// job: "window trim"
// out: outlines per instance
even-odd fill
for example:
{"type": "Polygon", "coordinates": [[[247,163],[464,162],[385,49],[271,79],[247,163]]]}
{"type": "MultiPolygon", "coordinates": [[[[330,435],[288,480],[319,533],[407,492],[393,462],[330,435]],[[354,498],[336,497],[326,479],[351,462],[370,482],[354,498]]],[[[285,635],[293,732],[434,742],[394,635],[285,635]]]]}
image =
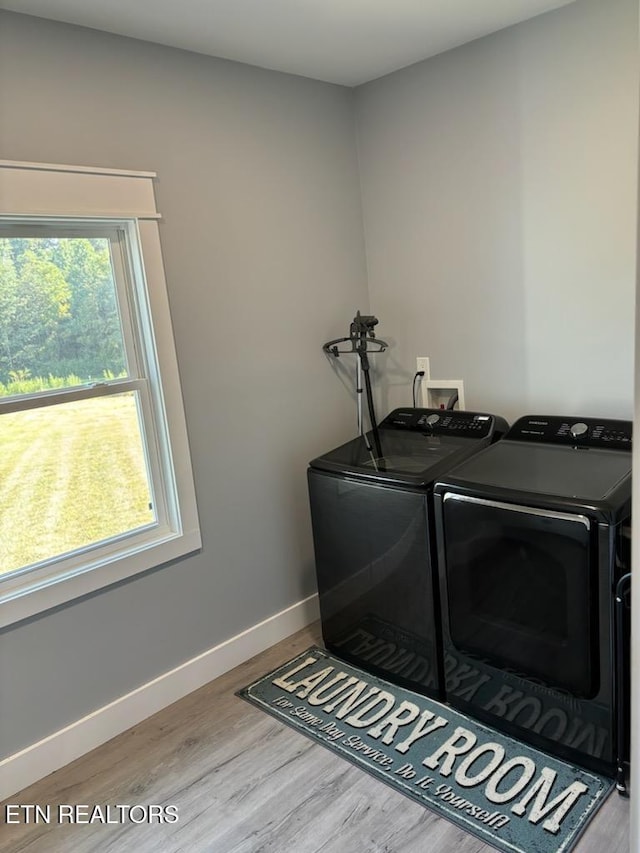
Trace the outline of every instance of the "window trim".
{"type": "MultiPolygon", "coordinates": [[[[100,545],[77,550],[57,568],[50,564],[0,577],[0,627],[7,626],[201,549],[201,540],[187,431],[162,258],[153,188],[155,173],[68,166],[0,161],[0,215],[13,222],[43,220],[62,224],[71,220],[85,224],[125,226],[130,254],[128,261],[135,281],[127,284],[128,297],[146,301],[139,316],[144,324],[148,315],[149,326],[140,331],[154,355],[147,360],[144,353],[136,353],[145,363],[149,394],[141,393],[141,405],[165,414],[166,441],[158,440],[162,485],[166,501],[166,523],[141,528],[100,545]],[[122,554],[122,542],[130,542],[126,554],[122,554]]],[[[78,386],[74,393],[86,397],[92,396],[91,386],[78,386]]],[[[137,383],[132,376],[125,384],[137,383]]],[[[157,418],[151,418],[157,430],[157,418]]]]}

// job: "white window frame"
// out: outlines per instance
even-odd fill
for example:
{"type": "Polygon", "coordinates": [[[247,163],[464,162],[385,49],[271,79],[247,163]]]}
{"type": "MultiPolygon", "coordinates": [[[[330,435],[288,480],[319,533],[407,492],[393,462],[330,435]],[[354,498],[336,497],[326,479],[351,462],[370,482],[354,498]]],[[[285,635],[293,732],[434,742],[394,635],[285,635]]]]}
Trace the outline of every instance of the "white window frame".
{"type": "MultiPolygon", "coordinates": [[[[155,495],[161,504],[155,507],[158,523],[71,553],[68,557],[50,560],[33,568],[0,575],[0,628],[198,550],[201,546],[196,499],[161,250],[153,184],[155,173],[7,161],[0,160],[0,221],[11,223],[42,223],[50,229],[56,226],[89,228],[93,225],[116,229],[125,237],[128,299],[134,301],[133,320],[139,324],[136,336],[144,342],[143,352],[137,354],[145,381],[141,384],[137,380],[109,383],[108,393],[143,388],[140,396],[145,422],[151,424],[155,451],[149,454],[155,495]]],[[[96,396],[96,388],[80,386],[72,392],[76,399],[96,396]]],[[[41,405],[43,396],[33,395],[28,404],[41,405]]],[[[50,404],[60,399],[55,393],[46,396],[50,404]]]]}

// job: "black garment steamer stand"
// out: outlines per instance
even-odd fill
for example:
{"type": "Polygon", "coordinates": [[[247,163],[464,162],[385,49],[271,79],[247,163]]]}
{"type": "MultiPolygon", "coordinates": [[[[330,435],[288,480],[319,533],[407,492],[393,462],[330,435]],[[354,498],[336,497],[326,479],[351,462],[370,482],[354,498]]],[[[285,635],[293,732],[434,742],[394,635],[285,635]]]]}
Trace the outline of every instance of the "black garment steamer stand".
{"type": "Polygon", "coordinates": [[[350,326],[349,336],[329,341],[323,345],[323,351],[327,354],[338,358],[340,354],[356,353],[357,357],[356,376],[356,390],[358,425],[358,429],[375,464],[375,458],[382,458],[382,450],[373,401],[368,353],[377,353],[384,352],[388,345],[384,340],[376,339],[374,329],[378,322],[376,316],[362,315],[358,311],[350,326]],[[370,425],[376,453],[374,454],[365,431],[362,413],[362,374],[364,376],[370,425]],[[349,348],[340,349],[340,344],[350,344],[349,348]]]}

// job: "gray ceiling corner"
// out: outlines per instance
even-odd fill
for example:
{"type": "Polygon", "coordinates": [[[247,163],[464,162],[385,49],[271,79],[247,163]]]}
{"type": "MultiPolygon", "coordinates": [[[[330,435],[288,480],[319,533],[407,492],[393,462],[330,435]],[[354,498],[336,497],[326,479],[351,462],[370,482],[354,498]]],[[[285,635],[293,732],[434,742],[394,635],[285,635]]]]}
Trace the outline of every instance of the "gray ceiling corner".
{"type": "Polygon", "coordinates": [[[576,0],[396,0],[315,0],[180,0],[156,0],[152,3],[133,3],[129,0],[0,0],[1,9],[69,23],[283,72],[347,86],[357,86],[460,45],[576,1],[576,0]]]}

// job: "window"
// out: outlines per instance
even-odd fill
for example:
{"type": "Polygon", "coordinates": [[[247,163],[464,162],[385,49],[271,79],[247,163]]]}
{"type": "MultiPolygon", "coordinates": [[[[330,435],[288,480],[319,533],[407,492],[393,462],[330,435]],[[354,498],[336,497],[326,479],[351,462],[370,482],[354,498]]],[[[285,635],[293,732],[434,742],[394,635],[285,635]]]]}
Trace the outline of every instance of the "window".
{"type": "Polygon", "coordinates": [[[0,162],[0,469],[0,624],[7,624],[201,547],[184,419],[161,260],[150,174],[0,162]]]}

